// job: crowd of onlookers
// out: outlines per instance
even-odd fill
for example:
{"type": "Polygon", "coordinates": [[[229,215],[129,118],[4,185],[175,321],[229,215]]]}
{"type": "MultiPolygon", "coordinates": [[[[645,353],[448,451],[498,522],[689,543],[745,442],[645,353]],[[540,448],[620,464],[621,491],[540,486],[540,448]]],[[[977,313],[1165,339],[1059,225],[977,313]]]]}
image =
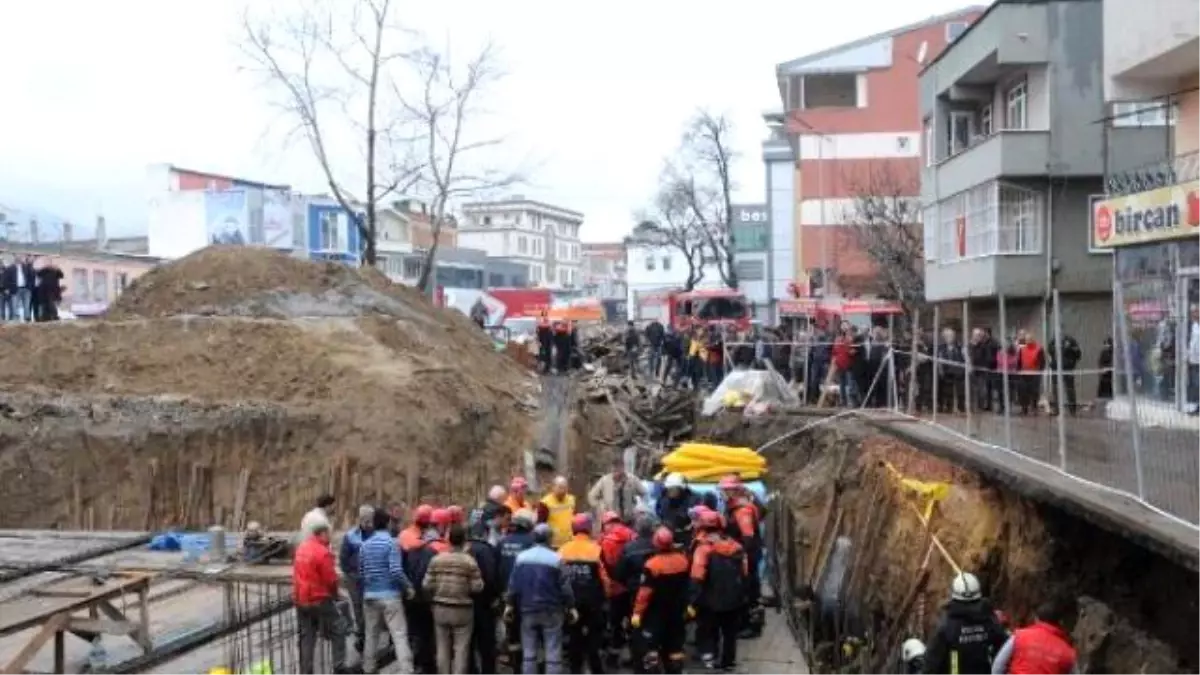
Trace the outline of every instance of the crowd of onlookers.
{"type": "MultiPolygon", "coordinates": [[[[1023,414],[1035,414],[1040,408],[1074,414],[1079,408],[1076,374],[1085,354],[1076,339],[1068,334],[1043,344],[1027,329],[1001,340],[987,326],[974,329],[965,343],[954,328],[944,328],[936,337],[930,332],[918,332],[915,341],[910,331],[893,340],[888,328],[877,324],[865,330],[845,320],[833,328],[822,326],[795,331],[757,326],[739,332],[729,326],[703,325],[681,330],[653,319],[640,329],[633,321],[627,324],[624,341],[630,372],[636,376],[650,376],[676,386],[713,389],[722,381],[729,367],[766,368],[768,363],[786,379],[801,384],[800,395],[808,404],[835,400],[844,407],[884,407],[909,400],[910,392],[917,411],[965,412],[969,404],[979,411],[1019,410],[1023,414]],[[1060,409],[1057,383],[1042,392],[1045,374],[1057,373],[1061,357],[1063,404],[1060,409]],[[1053,400],[1044,403],[1044,392],[1053,400]]],[[[1108,338],[1098,356],[1099,398],[1112,398],[1112,341],[1108,338]]]]}
{"type": "Polygon", "coordinates": [[[62,299],[63,286],[62,281],[64,275],[60,269],[51,263],[43,261],[31,255],[20,256],[12,255],[0,258],[0,320],[11,322],[58,321],[58,306],[62,299]]]}

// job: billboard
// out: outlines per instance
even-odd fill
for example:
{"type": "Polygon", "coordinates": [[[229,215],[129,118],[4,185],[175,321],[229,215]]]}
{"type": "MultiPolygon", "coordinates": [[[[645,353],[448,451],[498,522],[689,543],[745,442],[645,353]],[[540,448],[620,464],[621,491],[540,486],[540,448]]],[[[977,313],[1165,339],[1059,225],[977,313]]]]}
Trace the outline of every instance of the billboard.
{"type": "Polygon", "coordinates": [[[292,224],[293,220],[293,210],[291,196],[285,191],[267,190],[263,192],[262,209],[262,244],[269,247],[280,248],[291,248],[293,244],[292,224]]]}
{"type": "Polygon", "coordinates": [[[760,252],[770,250],[770,225],[769,212],[766,205],[733,205],[731,213],[731,232],[733,236],[735,252],[760,252]]]}
{"type": "Polygon", "coordinates": [[[244,190],[210,191],[205,194],[206,231],[208,242],[212,244],[243,245],[251,243],[251,236],[249,230],[249,213],[246,195],[244,190]]]}
{"type": "Polygon", "coordinates": [[[293,205],[289,194],[284,191],[253,188],[238,188],[227,190],[205,192],[205,214],[207,241],[211,244],[240,245],[258,245],[279,248],[292,248],[293,205]]]}

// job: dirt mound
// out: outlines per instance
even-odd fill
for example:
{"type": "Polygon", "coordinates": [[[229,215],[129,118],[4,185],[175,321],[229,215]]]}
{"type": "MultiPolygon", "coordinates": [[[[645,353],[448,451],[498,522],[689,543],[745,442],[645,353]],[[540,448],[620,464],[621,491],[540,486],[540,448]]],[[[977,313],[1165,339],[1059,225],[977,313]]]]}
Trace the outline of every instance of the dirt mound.
{"type": "Polygon", "coordinates": [[[460,313],[433,307],[422,296],[371,271],[301,261],[273,251],[214,247],[153,271],[134,283],[105,320],[0,327],[0,378],[7,394],[26,395],[28,410],[56,410],[56,414],[24,413],[0,418],[0,494],[22,494],[36,484],[38,497],[0,515],[0,526],[73,526],[87,509],[115,512],[118,528],[177,522],[181,512],[190,512],[199,525],[214,511],[174,503],[179,494],[202,493],[227,514],[235,509],[235,485],[244,470],[255,476],[244,507],[268,525],[286,526],[318,492],[338,487],[346,509],[354,509],[358,499],[478,498],[479,483],[504,480],[533,440],[536,378],[513,359],[495,351],[491,341],[460,313]],[[161,426],[161,407],[169,402],[174,425],[161,426]],[[158,467],[175,466],[169,476],[149,473],[152,458],[158,467]],[[54,462],[38,459],[47,446],[56,448],[54,462]],[[195,472],[205,477],[197,488],[190,477],[195,472]],[[112,399],[126,401],[109,414],[112,399]],[[56,406],[64,397],[80,404],[56,406]]]}

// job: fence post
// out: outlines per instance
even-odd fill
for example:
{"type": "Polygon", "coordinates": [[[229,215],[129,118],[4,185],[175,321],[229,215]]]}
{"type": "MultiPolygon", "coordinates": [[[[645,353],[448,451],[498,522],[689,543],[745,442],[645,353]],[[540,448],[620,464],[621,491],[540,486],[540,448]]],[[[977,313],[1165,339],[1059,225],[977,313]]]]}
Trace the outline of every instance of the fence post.
{"type": "MultiPolygon", "coordinates": [[[[1012,437],[1011,414],[1012,402],[1010,384],[1010,372],[1014,365],[1006,355],[1005,362],[1006,366],[1002,372],[1002,409],[1004,417],[1004,430],[1006,447],[1012,449],[1012,437]]],[[[1006,298],[1002,293],[998,298],[999,302],[1000,346],[1001,350],[1007,352],[1008,329],[1006,311],[1006,298]]]]}
{"type": "Polygon", "coordinates": [[[910,416],[915,413],[915,401],[917,384],[916,373],[918,362],[918,347],[919,331],[921,330],[920,317],[920,309],[914,309],[910,358],[909,377],[907,403],[907,412],[910,416]]]}
{"type": "Polygon", "coordinates": [[[1054,327],[1055,342],[1053,346],[1055,358],[1055,365],[1054,372],[1056,392],[1055,400],[1057,409],[1057,419],[1059,466],[1066,472],[1066,412],[1062,346],[1064,337],[1061,319],[1060,296],[1056,287],[1052,292],[1052,300],[1053,304],[1052,319],[1054,327]]]}
{"type": "Polygon", "coordinates": [[[962,300],[962,321],[961,342],[963,346],[964,368],[963,405],[966,413],[966,435],[969,437],[973,436],[973,405],[972,390],[973,362],[971,356],[970,343],[969,300],[962,300]]]}
{"type": "Polygon", "coordinates": [[[889,383],[889,387],[886,393],[888,401],[889,409],[898,410],[899,404],[894,359],[895,347],[896,343],[894,330],[895,326],[894,315],[888,313],[888,341],[889,349],[886,357],[888,361],[889,383]]]}
{"type": "Polygon", "coordinates": [[[1129,335],[1128,324],[1125,312],[1124,294],[1122,285],[1118,282],[1114,284],[1115,311],[1117,315],[1122,363],[1126,381],[1126,390],[1130,406],[1130,421],[1138,498],[1145,501],[1144,481],[1141,458],[1140,429],[1139,416],[1133,371],[1132,357],[1129,347],[1129,335]]]}
{"type": "Polygon", "coordinates": [[[940,307],[935,305],[933,319],[932,356],[932,393],[931,419],[935,424],[937,421],[937,415],[940,401],[939,396],[940,363],[938,357],[938,346],[940,334],[940,307]]]}

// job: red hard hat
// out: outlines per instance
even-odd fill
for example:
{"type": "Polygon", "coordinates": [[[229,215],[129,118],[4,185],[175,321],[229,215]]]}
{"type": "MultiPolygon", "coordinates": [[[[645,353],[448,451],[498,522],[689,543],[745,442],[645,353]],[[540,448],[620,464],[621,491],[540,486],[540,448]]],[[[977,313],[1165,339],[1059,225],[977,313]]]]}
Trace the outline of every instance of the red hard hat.
{"type": "Polygon", "coordinates": [[[439,509],[434,509],[431,518],[432,524],[439,527],[444,527],[450,525],[452,522],[452,514],[450,510],[445,508],[437,508],[439,509]]]}
{"type": "Polygon", "coordinates": [[[446,509],[449,513],[451,524],[462,524],[465,520],[466,513],[462,506],[452,505],[446,509]]]}
{"type": "Polygon", "coordinates": [[[601,524],[606,525],[610,524],[614,522],[620,522],[621,520],[620,515],[614,511],[609,510],[603,513],[601,517],[601,524]]]}
{"type": "Polygon", "coordinates": [[[726,490],[740,489],[742,486],[742,482],[739,476],[735,474],[730,474],[723,477],[718,484],[719,489],[726,490]]]}
{"type": "Polygon", "coordinates": [[[657,550],[664,551],[670,551],[674,546],[674,536],[671,530],[665,527],[660,527],[653,533],[652,544],[657,550]]]}
{"type": "Polygon", "coordinates": [[[592,518],[590,514],[585,513],[575,514],[572,520],[572,533],[590,533],[592,530],[592,518]]]}
{"type": "Polygon", "coordinates": [[[528,489],[528,484],[525,478],[520,476],[518,476],[513,478],[510,484],[510,491],[522,491],[528,489]]]}
{"type": "Polygon", "coordinates": [[[415,509],[413,518],[415,523],[419,525],[428,525],[432,520],[434,512],[434,508],[428,504],[421,504],[415,509]]]}
{"type": "Polygon", "coordinates": [[[707,509],[700,513],[698,520],[700,527],[708,529],[719,529],[723,526],[721,523],[722,519],[721,515],[714,511],[707,509]]]}

